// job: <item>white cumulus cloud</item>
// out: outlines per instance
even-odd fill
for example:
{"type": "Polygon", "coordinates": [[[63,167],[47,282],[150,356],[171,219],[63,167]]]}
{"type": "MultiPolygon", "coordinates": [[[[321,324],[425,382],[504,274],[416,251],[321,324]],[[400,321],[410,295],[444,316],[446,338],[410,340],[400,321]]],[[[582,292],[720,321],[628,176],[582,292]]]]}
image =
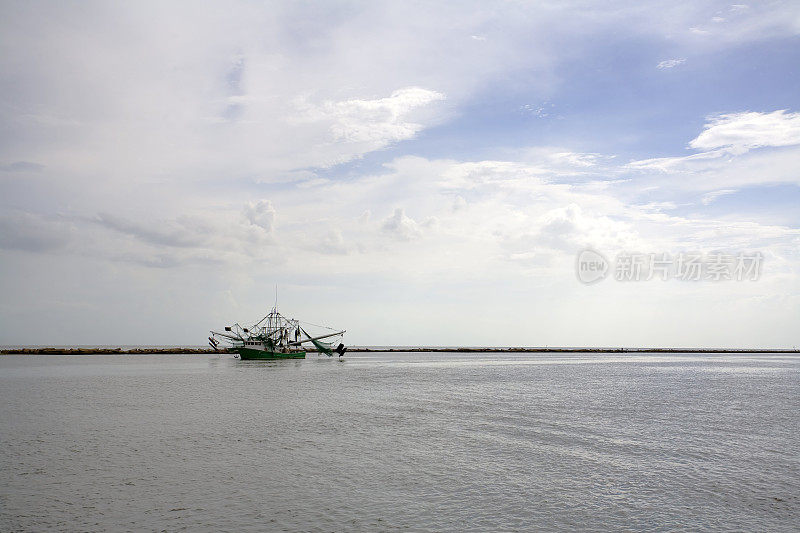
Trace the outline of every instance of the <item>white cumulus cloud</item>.
{"type": "Polygon", "coordinates": [[[393,91],[389,97],[374,99],[352,99],[341,101],[327,101],[318,106],[308,104],[302,100],[297,104],[304,111],[304,119],[312,121],[331,121],[330,130],[335,140],[342,142],[368,143],[374,150],[394,142],[410,138],[423,128],[422,124],[412,121],[409,117],[412,112],[422,107],[445,98],[442,93],[418,87],[410,87],[393,91]]]}
{"type": "Polygon", "coordinates": [[[723,196],[733,194],[737,192],[737,189],[722,189],[714,191],[708,193],[703,196],[701,201],[703,205],[709,205],[715,201],[719,198],[723,196]]]}
{"type": "Polygon", "coordinates": [[[800,144],[800,113],[788,113],[784,110],[778,110],[770,113],[748,112],[723,114],[710,117],[703,132],[690,142],[689,147],[705,151],[721,149],[734,153],[743,153],[753,148],[766,147],[776,147],[800,144]]]}
{"type": "Polygon", "coordinates": [[[275,219],[275,211],[270,201],[266,200],[260,200],[257,202],[248,202],[245,206],[244,211],[244,215],[250,224],[257,226],[269,233],[273,230],[275,219]]]}
{"type": "Polygon", "coordinates": [[[658,63],[657,68],[662,70],[665,69],[670,69],[682,64],[687,60],[684,58],[678,59],[671,59],[662,61],[658,63]]]}
{"type": "Polygon", "coordinates": [[[386,233],[393,236],[396,240],[409,241],[419,237],[422,234],[416,221],[405,215],[403,208],[395,208],[393,215],[384,220],[382,226],[382,230],[386,233]]]}

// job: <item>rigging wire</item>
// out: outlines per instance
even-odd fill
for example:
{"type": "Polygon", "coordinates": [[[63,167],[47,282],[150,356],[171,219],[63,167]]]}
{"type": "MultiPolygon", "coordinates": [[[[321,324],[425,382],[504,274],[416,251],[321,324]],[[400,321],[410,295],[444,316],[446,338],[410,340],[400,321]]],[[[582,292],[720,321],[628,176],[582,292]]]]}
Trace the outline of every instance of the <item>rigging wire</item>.
{"type": "Polygon", "coordinates": [[[309,325],[326,329],[333,331],[339,331],[334,328],[333,328],[326,326],[316,324],[305,321],[298,320],[298,322],[309,325]]]}

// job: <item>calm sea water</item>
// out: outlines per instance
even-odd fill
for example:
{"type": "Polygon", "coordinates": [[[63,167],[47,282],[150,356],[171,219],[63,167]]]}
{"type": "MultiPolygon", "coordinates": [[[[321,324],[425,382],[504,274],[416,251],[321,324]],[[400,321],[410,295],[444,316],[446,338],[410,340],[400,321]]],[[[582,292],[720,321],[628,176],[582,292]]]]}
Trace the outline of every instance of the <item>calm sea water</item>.
{"type": "Polygon", "coordinates": [[[301,361],[243,362],[224,356],[0,356],[0,530],[80,530],[309,531],[649,529],[800,530],[800,360],[797,356],[593,355],[371,353],[349,355],[342,361],[314,357],[301,361]]]}

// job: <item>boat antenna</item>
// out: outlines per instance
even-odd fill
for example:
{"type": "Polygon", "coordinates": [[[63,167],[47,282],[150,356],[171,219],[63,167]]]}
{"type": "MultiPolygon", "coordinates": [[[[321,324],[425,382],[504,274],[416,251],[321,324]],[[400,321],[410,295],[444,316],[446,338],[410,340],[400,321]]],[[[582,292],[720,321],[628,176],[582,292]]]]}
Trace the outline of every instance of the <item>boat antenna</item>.
{"type": "Polygon", "coordinates": [[[277,311],[278,292],[277,287],[277,283],[275,286],[275,300],[274,307],[277,311]]]}

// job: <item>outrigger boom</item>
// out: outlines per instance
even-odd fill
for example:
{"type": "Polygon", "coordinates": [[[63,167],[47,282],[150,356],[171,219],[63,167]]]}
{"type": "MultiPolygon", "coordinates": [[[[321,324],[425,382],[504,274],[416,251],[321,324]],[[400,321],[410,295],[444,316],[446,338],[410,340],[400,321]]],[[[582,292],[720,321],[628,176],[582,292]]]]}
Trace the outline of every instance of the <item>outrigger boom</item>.
{"type": "Polygon", "coordinates": [[[289,346],[301,345],[302,343],[309,342],[313,342],[313,341],[331,337],[335,336],[342,335],[347,331],[342,329],[342,331],[310,338],[303,340],[291,342],[288,343],[289,346]]]}
{"type": "Polygon", "coordinates": [[[244,341],[244,339],[240,336],[236,336],[226,333],[211,331],[212,335],[224,337],[231,340],[240,341],[244,341]]]}

